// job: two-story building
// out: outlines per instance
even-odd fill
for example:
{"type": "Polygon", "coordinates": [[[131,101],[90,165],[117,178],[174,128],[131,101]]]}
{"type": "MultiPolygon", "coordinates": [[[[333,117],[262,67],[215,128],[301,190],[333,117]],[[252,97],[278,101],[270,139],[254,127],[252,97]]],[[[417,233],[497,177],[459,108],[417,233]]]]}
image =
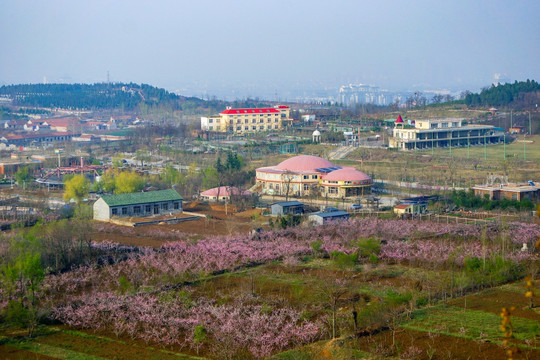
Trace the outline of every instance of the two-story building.
{"type": "Polygon", "coordinates": [[[404,125],[403,119],[399,115],[393,130],[393,137],[389,141],[389,147],[404,150],[411,150],[473,146],[495,144],[501,144],[504,140],[504,130],[488,125],[463,125],[463,119],[440,119],[416,120],[414,125],[404,125]]]}

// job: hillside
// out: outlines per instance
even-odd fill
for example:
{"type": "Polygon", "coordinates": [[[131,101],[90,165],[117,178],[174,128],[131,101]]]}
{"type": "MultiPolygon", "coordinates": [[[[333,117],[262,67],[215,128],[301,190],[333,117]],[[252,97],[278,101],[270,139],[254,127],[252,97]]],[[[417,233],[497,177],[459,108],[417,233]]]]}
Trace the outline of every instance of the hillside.
{"type": "Polygon", "coordinates": [[[491,106],[508,107],[523,108],[536,105],[540,100],[540,84],[533,80],[529,80],[518,82],[516,81],[512,84],[503,84],[493,85],[489,88],[485,88],[478,94],[468,93],[463,100],[466,105],[474,107],[479,106],[491,106]]]}
{"type": "Polygon", "coordinates": [[[92,110],[121,108],[125,110],[134,110],[141,104],[151,105],[162,104],[168,104],[173,110],[182,109],[182,104],[188,102],[199,105],[205,101],[195,98],[187,98],[179,96],[164,89],[145,84],[123,83],[97,83],[95,84],[32,84],[10,85],[0,87],[0,95],[10,98],[15,106],[50,108],[58,108],[78,110],[92,110]]]}

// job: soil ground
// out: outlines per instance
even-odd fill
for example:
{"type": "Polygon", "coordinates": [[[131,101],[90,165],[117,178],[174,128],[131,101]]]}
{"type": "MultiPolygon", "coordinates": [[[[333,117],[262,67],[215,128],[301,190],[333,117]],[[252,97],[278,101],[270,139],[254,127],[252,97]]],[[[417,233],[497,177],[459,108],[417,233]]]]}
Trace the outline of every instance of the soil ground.
{"type": "Polygon", "coordinates": [[[266,226],[268,219],[260,215],[261,209],[252,209],[244,211],[233,212],[235,209],[228,208],[226,214],[224,206],[221,206],[196,203],[192,203],[185,208],[184,211],[200,214],[207,216],[195,220],[187,221],[176,224],[168,224],[148,225],[136,227],[136,236],[133,236],[131,232],[132,228],[119,225],[108,224],[109,231],[105,232],[96,231],[93,238],[97,241],[110,241],[126,245],[159,247],[164,243],[174,239],[163,239],[157,236],[153,235],[157,231],[169,231],[173,233],[178,233],[202,235],[231,235],[237,233],[245,233],[255,228],[266,226]]]}

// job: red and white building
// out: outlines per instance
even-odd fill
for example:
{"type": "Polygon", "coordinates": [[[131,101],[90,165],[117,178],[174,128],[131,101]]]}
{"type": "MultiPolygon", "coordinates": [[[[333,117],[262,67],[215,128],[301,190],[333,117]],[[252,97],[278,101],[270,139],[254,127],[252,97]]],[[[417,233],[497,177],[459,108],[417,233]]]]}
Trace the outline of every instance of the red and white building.
{"type": "Polygon", "coordinates": [[[307,155],[300,155],[288,159],[275,166],[256,169],[256,178],[257,188],[260,193],[269,195],[296,196],[300,197],[318,195],[323,197],[340,198],[361,196],[370,193],[373,182],[369,176],[351,167],[343,167],[336,165],[325,159],[319,157],[307,155]]]}
{"type": "Polygon", "coordinates": [[[290,107],[283,105],[279,105],[274,107],[266,108],[234,109],[228,108],[220,113],[219,116],[201,117],[201,130],[205,131],[224,132],[239,134],[267,131],[273,131],[281,129],[287,122],[291,121],[290,117],[290,107]]]}

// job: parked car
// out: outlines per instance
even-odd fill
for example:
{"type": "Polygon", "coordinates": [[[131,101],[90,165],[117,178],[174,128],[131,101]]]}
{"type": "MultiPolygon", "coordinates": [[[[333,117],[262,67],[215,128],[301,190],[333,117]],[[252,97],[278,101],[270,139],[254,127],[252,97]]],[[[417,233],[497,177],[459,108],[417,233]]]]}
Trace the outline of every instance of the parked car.
{"type": "Polygon", "coordinates": [[[357,210],[362,209],[362,204],[352,204],[351,207],[352,210],[357,210]]]}
{"type": "Polygon", "coordinates": [[[333,207],[326,207],[323,212],[332,212],[341,211],[337,208],[333,207]]]}

